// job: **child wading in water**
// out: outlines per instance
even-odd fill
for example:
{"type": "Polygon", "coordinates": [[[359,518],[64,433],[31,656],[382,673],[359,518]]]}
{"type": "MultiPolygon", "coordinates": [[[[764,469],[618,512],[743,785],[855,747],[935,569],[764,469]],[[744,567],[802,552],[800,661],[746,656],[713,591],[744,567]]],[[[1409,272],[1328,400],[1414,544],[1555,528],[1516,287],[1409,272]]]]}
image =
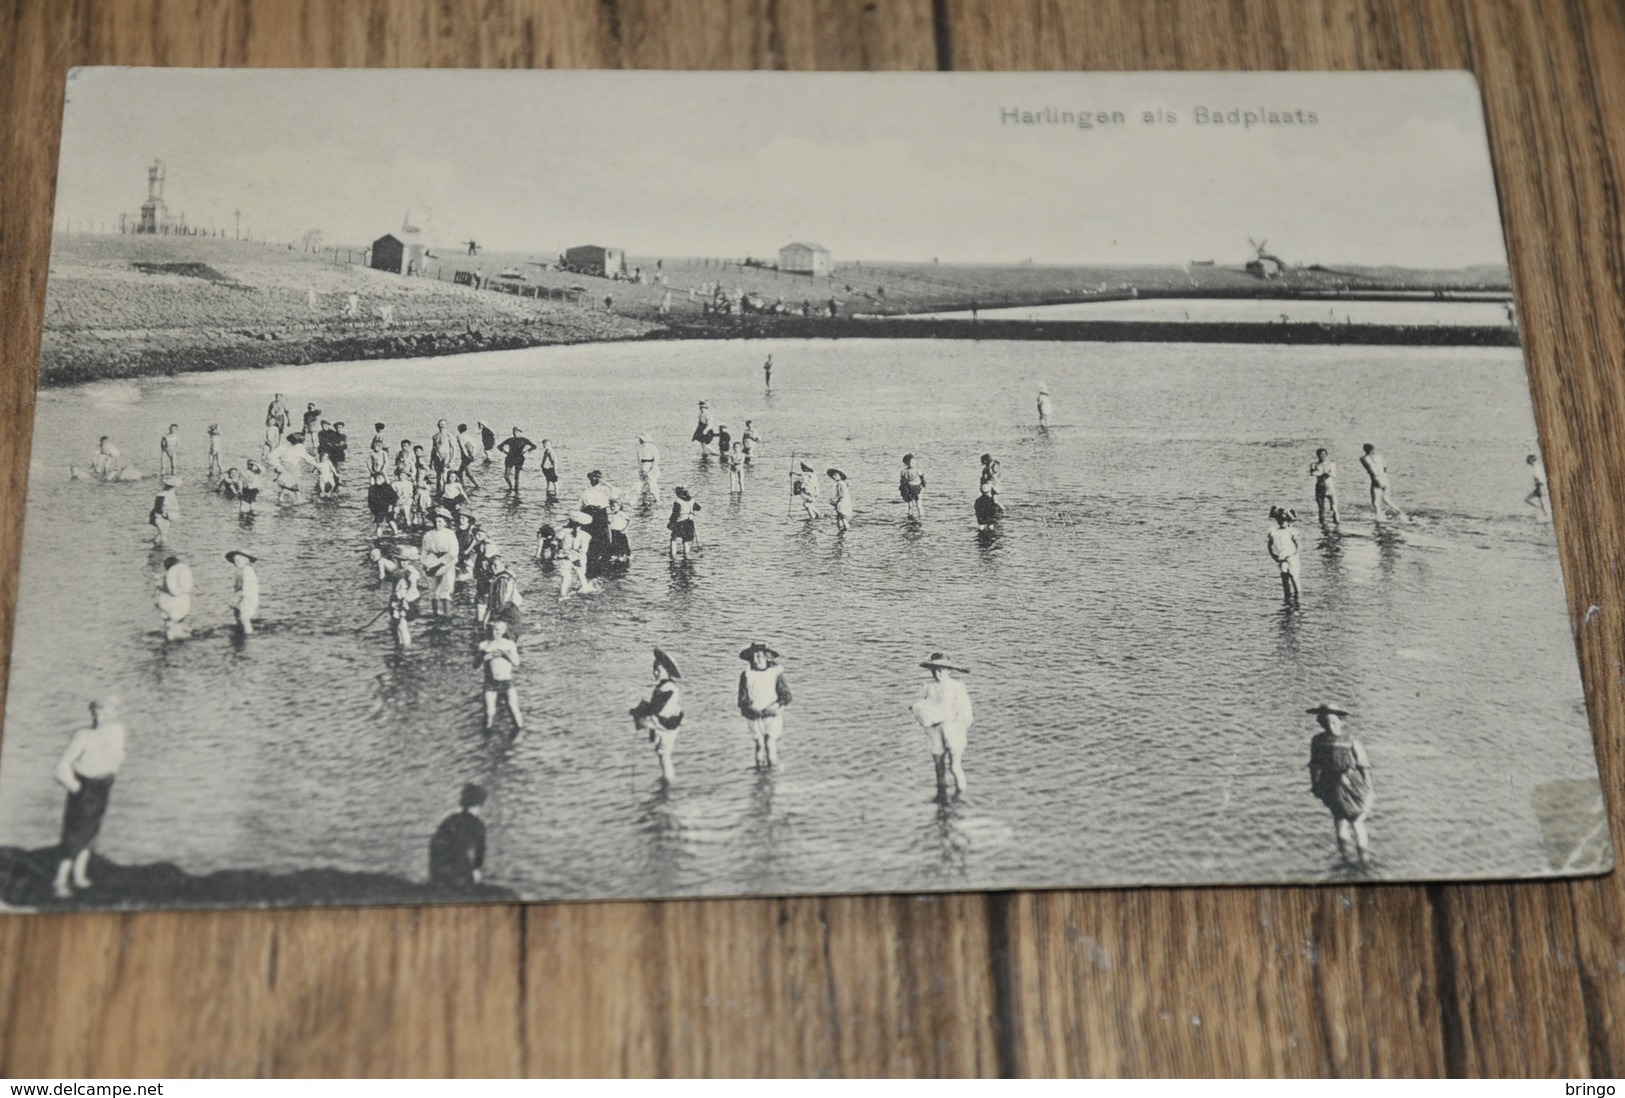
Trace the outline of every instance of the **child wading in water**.
{"type": "Polygon", "coordinates": [[[1296,518],[1295,510],[1278,507],[1271,508],[1270,516],[1278,525],[1267,534],[1266,544],[1269,554],[1279,567],[1284,601],[1290,606],[1296,607],[1299,603],[1299,587],[1298,582],[1301,541],[1299,534],[1292,525],[1296,518]]]}
{"type": "Polygon", "coordinates": [[[683,559],[688,560],[697,540],[694,514],[702,508],[685,487],[679,486],[674,489],[675,500],[667,525],[671,534],[670,556],[674,561],[681,555],[683,559]]]}

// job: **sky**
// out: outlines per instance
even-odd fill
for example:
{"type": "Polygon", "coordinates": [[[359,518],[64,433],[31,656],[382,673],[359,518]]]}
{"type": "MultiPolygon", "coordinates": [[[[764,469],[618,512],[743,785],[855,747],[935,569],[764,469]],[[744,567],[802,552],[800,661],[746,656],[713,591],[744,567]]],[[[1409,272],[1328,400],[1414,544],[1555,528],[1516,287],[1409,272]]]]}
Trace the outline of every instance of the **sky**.
{"type": "Polygon", "coordinates": [[[841,261],[1124,263],[1242,262],[1257,238],[1288,262],[1452,267],[1506,261],[1477,85],[1467,73],[1170,74],[841,74],[404,70],[214,70],[97,68],[70,73],[57,187],[56,221],[112,225],[141,207],[150,161],[164,160],[168,208],[194,224],[232,229],[239,208],[245,232],[285,241],[319,229],[329,242],[362,244],[399,227],[408,213],[443,246],[473,238],[489,249],[551,255],[572,244],[599,243],[640,255],[766,257],[793,239],[821,242],[841,261]],[[1315,113],[1316,124],[1197,124],[1195,109],[1315,113]],[[1123,112],[1122,125],[1025,124],[1003,121],[1004,111],[1123,112]],[[1146,123],[1148,110],[1178,119],[1146,123]]]}

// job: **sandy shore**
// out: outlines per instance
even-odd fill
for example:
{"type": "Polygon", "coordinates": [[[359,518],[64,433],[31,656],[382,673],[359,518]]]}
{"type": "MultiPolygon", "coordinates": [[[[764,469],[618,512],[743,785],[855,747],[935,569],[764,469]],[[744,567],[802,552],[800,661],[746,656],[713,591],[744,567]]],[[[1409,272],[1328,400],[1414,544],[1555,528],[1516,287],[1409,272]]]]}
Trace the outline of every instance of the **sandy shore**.
{"type": "Polygon", "coordinates": [[[150,909],[154,907],[208,908],[221,907],[408,904],[462,902],[516,901],[518,897],[508,890],[490,885],[452,891],[389,875],[318,869],[279,874],[256,870],[226,870],[199,876],[167,863],[125,866],[94,856],[88,873],[95,886],[67,901],[55,899],[51,888],[57,864],[57,847],[28,851],[13,847],[0,847],[0,903],[11,909],[55,911],[150,909]]]}

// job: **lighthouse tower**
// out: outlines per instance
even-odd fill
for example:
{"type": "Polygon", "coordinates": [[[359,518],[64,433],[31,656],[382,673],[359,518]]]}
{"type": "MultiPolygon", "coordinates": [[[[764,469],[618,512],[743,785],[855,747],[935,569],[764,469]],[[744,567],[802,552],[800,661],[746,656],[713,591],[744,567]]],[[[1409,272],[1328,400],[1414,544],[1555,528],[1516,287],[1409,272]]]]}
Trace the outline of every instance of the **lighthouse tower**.
{"type": "Polygon", "coordinates": [[[140,222],[137,232],[156,234],[167,230],[168,215],[167,208],[163,199],[163,188],[165,180],[165,170],[162,160],[155,160],[148,170],[149,183],[147,200],[142,205],[140,222]]]}

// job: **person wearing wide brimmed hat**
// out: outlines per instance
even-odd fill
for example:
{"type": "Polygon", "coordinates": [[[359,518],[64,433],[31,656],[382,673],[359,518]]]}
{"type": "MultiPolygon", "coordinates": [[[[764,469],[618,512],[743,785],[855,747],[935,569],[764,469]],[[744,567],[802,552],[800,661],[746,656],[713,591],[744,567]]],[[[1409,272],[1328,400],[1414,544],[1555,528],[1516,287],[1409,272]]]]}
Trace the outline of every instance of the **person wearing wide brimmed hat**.
{"type": "Polygon", "coordinates": [[[949,662],[941,652],[936,652],[919,665],[931,672],[932,679],[911,707],[915,719],[926,731],[929,749],[934,762],[939,793],[946,796],[948,776],[952,775],[956,792],[963,793],[967,784],[962,764],[973,714],[972,706],[965,685],[952,677],[952,673],[969,674],[967,669],[949,662]]]}
{"type": "Polygon", "coordinates": [[[847,474],[839,468],[832,467],[826,470],[826,474],[834,483],[832,500],[838,531],[843,533],[849,529],[851,519],[854,513],[854,506],[848,480],[847,474]]]}
{"type": "Polygon", "coordinates": [[[253,567],[258,558],[244,550],[234,549],[225,554],[226,561],[236,567],[232,608],[238,631],[245,636],[254,633],[253,620],[259,608],[260,590],[257,572],[253,567]]]}
{"type": "Polygon", "coordinates": [[[759,770],[777,766],[777,745],[783,731],[783,708],[793,700],[783,669],[777,662],[780,654],[758,640],[740,652],[740,658],[750,664],[741,674],[738,687],[738,705],[754,741],[756,766],[759,770]]]}
{"type": "Polygon", "coordinates": [[[611,486],[606,483],[601,470],[593,469],[587,474],[588,486],[582,493],[577,506],[578,510],[590,516],[591,520],[586,529],[592,540],[588,544],[585,575],[588,580],[596,580],[603,572],[608,560],[610,548],[609,516],[614,497],[611,486]]]}
{"type": "Polygon", "coordinates": [[[161,478],[161,490],[155,495],[154,503],[149,513],[149,523],[154,529],[153,545],[162,548],[167,545],[172,523],[179,516],[178,503],[176,491],[181,482],[179,476],[169,475],[161,478]]]}
{"type": "Polygon", "coordinates": [[[791,507],[799,500],[807,519],[816,519],[822,516],[818,506],[820,495],[814,467],[802,460],[793,464],[790,479],[791,507]]]}
{"type": "Polygon", "coordinates": [[[1299,604],[1299,587],[1298,583],[1301,540],[1299,532],[1292,526],[1296,519],[1296,510],[1277,506],[1271,508],[1270,515],[1277,524],[1267,533],[1266,546],[1270,556],[1277,564],[1281,580],[1284,600],[1288,606],[1295,607],[1299,604]]]}
{"type": "Polygon", "coordinates": [[[670,556],[674,561],[680,555],[687,560],[697,539],[695,515],[702,507],[685,486],[677,486],[674,490],[675,499],[667,525],[670,532],[670,556]]]}
{"type": "Polygon", "coordinates": [[[587,577],[587,564],[592,538],[588,528],[593,521],[593,516],[583,511],[578,510],[568,513],[566,526],[561,541],[562,546],[560,600],[572,595],[572,588],[578,585],[581,592],[590,593],[596,590],[596,586],[587,577]]]}
{"type": "Polygon", "coordinates": [[[659,487],[659,451],[646,434],[639,434],[635,455],[637,460],[642,493],[657,500],[660,496],[659,487]]]}
{"type": "Polygon", "coordinates": [[[711,429],[711,411],[707,401],[701,400],[698,407],[697,425],[690,439],[700,444],[701,455],[711,453],[711,445],[716,433],[711,429]]]}
{"type": "Polygon", "coordinates": [[[431,613],[441,617],[450,617],[460,550],[455,532],[451,529],[452,517],[449,511],[438,509],[432,512],[433,528],[422,536],[420,547],[425,572],[430,581],[429,597],[431,613]]]}
{"type": "Polygon", "coordinates": [[[487,569],[489,573],[484,597],[478,609],[478,620],[483,624],[500,621],[505,623],[511,636],[517,640],[521,632],[522,622],[521,610],[525,601],[517,581],[501,552],[493,550],[489,553],[487,569]]]}
{"type": "Polygon", "coordinates": [[[401,546],[397,551],[397,562],[394,570],[388,609],[398,645],[403,648],[411,647],[410,620],[416,616],[418,602],[421,596],[418,569],[420,554],[417,548],[410,546],[401,546]]]}
{"type": "Polygon", "coordinates": [[[1037,402],[1038,426],[1042,429],[1048,429],[1053,408],[1051,397],[1046,384],[1041,382],[1038,389],[1037,402]]]}
{"type": "Polygon", "coordinates": [[[611,515],[608,522],[609,532],[609,548],[607,566],[622,573],[631,562],[632,552],[627,534],[630,524],[630,517],[623,511],[611,515]]]}
{"type": "Polygon", "coordinates": [[[1324,702],[1306,711],[1316,717],[1321,729],[1311,740],[1309,767],[1312,792],[1329,810],[1333,816],[1339,850],[1345,860],[1369,861],[1369,843],[1365,820],[1373,799],[1370,762],[1363,747],[1344,727],[1341,718],[1349,716],[1349,711],[1335,703],[1324,702]]]}
{"type": "Polygon", "coordinates": [[[655,685],[650,697],[630,710],[636,731],[646,733],[655,751],[664,782],[671,785],[675,778],[673,757],[684,713],[680,682],[681,674],[675,662],[665,651],[657,647],[653,649],[653,676],[655,685]]]}

